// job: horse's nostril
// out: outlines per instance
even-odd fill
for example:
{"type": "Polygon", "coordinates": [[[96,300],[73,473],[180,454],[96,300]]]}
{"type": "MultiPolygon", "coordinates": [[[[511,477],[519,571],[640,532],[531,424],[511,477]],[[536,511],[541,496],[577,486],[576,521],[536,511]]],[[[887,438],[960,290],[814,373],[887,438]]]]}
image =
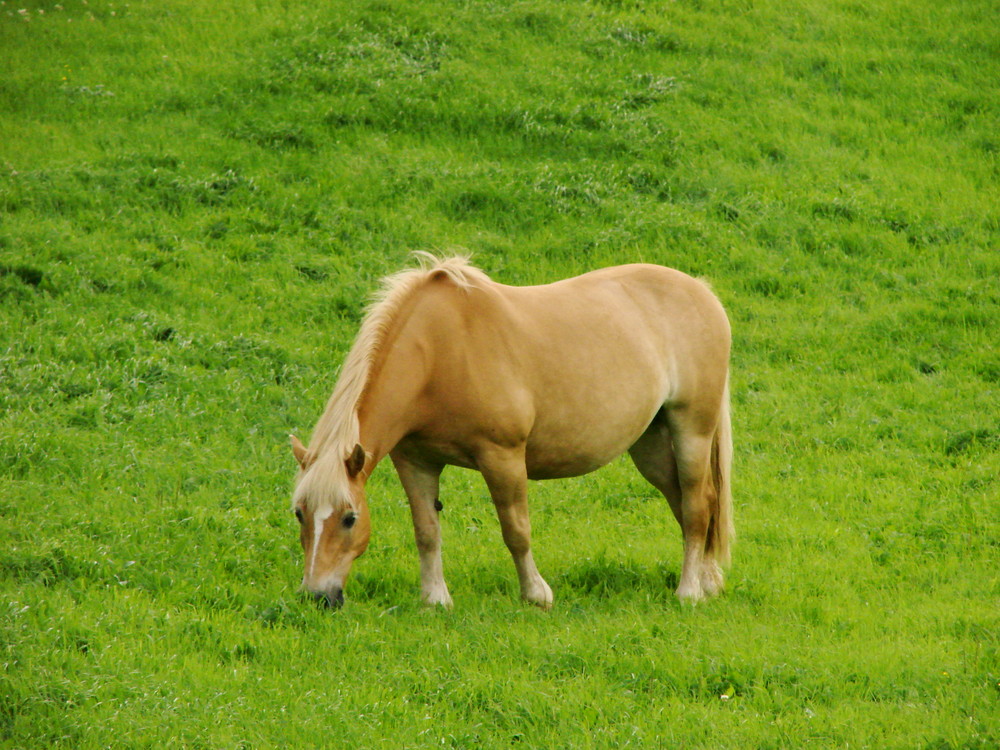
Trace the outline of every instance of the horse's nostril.
{"type": "Polygon", "coordinates": [[[343,590],[338,588],[328,592],[320,592],[313,595],[316,602],[327,608],[334,609],[338,609],[343,605],[344,601],[343,590]]]}

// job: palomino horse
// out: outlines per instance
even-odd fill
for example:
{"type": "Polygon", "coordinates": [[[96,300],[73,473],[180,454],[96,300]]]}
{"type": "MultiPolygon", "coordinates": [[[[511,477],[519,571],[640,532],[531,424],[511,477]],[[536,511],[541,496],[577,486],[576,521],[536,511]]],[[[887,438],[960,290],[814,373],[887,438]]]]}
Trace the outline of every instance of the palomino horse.
{"type": "Polygon", "coordinates": [[[721,591],[733,530],[730,487],[731,441],[728,388],[730,326],[722,306],[706,285],[676,270],[652,265],[616,266],[543,286],[515,287],[498,284],[460,257],[442,261],[421,253],[422,267],[389,277],[367,313],[308,449],[293,435],[291,444],[300,468],[292,500],[305,555],[303,588],[330,606],[339,606],[352,563],[367,547],[371,527],[365,489],[368,476],[385,455],[390,455],[409,501],[420,560],[422,599],[429,604],[452,605],[442,570],[438,491],[440,474],[445,464],[470,468],[483,473],[519,577],[522,598],[548,609],[553,593],[532,561],[526,480],[576,476],[596,470],[627,450],[643,477],[664,494],[684,534],[684,559],[676,596],[693,602],[721,591]]]}

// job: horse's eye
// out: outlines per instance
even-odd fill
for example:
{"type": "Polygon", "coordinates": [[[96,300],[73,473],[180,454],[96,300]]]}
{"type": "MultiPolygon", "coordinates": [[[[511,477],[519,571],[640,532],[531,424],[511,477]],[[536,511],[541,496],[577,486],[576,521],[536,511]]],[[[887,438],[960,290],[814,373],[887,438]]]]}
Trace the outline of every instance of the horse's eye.
{"type": "Polygon", "coordinates": [[[304,521],[303,511],[299,508],[296,508],[294,512],[296,518],[301,525],[304,521]]]}
{"type": "Polygon", "coordinates": [[[344,516],[342,523],[344,527],[348,529],[352,528],[355,523],[357,517],[352,511],[344,516]]]}

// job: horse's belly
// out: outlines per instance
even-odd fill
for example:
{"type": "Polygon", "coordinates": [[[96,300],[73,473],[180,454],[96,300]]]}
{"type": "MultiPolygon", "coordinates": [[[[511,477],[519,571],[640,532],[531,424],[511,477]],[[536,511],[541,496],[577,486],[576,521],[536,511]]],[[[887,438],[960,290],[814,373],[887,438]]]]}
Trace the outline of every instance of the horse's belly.
{"type": "Polygon", "coordinates": [[[576,418],[538,424],[527,441],[525,458],[528,475],[530,479],[544,479],[577,476],[591,472],[605,465],[627,450],[644,432],[661,406],[657,400],[651,398],[647,404],[635,404],[632,409],[603,413],[591,411],[578,414],[576,418]]]}
{"type": "Polygon", "coordinates": [[[568,455],[565,451],[554,453],[544,451],[536,452],[529,452],[526,456],[527,478],[534,480],[550,479],[579,476],[596,470],[607,464],[624,450],[601,454],[575,455],[568,455]]]}

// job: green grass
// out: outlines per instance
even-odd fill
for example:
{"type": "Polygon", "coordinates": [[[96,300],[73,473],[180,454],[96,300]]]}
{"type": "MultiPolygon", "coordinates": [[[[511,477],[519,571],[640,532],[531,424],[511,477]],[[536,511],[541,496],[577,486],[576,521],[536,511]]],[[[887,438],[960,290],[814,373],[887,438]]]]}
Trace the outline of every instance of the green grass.
{"type": "Polygon", "coordinates": [[[1000,53],[993,2],[858,1],[509,2],[137,2],[0,3],[0,546],[0,747],[375,747],[994,748],[1000,745],[1000,164],[1000,53]],[[709,279],[732,316],[737,542],[727,595],[702,607],[682,608],[671,595],[680,569],[680,536],[664,503],[624,459],[588,477],[531,486],[536,561],[557,595],[549,614],[524,605],[479,475],[451,469],[442,492],[446,574],[457,606],[449,613],[419,607],[417,563],[406,502],[388,464],[372,480],[373,545],[356,565],[344,611],[331,615],[298,598],[301,557],[288,501],[294,469],[286,434],[309,435],[378,277],[405,265],[410,250],[464,248],[500,282],[542,283],[615,262],[656,261],[709,279]]]}

